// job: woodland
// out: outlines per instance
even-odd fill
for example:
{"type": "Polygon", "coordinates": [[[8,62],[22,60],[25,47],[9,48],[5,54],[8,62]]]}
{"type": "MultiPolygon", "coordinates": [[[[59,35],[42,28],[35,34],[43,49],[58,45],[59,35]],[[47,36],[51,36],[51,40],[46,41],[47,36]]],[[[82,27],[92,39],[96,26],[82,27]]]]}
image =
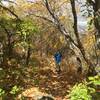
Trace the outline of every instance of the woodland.
{"type": "Polygon", "coordinates": [[[100,0],[0,0],[0,100],[100,100],[100,0]]]}

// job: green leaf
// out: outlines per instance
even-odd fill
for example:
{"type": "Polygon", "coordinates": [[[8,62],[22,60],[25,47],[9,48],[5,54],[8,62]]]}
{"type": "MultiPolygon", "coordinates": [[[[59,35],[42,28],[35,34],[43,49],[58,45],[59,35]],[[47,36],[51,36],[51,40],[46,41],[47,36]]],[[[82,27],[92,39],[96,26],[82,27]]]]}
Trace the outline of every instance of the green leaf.
{"type": "Polygon", "coordinates": [[[100,79],[99,81],[95,81],[94,84],[95,85],[100,85],[100,79]]]}
{"type": "Polygon", "coordinates": [[[91,80],[94,80],[94,77],[90,77],[87,79],[91,80]]]}

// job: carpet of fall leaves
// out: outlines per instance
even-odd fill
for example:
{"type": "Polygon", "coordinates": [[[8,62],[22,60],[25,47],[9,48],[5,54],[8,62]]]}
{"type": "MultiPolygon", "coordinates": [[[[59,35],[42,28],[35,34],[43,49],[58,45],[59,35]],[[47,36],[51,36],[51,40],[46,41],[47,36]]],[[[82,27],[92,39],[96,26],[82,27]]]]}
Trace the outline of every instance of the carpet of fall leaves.
{"type": "MultiPolygon", "coordinates": [[[[63,58],[62,62],[63,62],[61,65],[62,69],[61,73],[58,74],[55,70],[56,65],[55,64],[54,58],[50,56],[46,57],[41,57],[36,55],[35,54],[32,62],[35,61],[35,62],[34,66],[30,65],[27,67],[20,65],[23,63],[18,63],[12,59],[12,61],[9,61],[7,62],[9,66],[9,72],[6,68],[5,71],[6,75],[8,72],[8,76],[2,81],[1,79],[3,85],[5,84],[6,90],[8,85],[9,88],[11,84],[8,83],[10,83],[22,86],[24,88],[22,92],[21,92],[16,99],[17,100],[17,98],[19,99],[21,95],[22,95],[28,98],[27,100],[38,100],[34,98],[37,98],[39,96],[48,95],[52,95],[50,96],[54,97],[54,100],[69,100],[67,95],[70,88],[76,83],[84,79],[84,75],[80,74],[82,75],[77,74],[75,69],[73,69],[74,67],[75,66],[71,63],[67,61],[67,63],[68,65],[64,64],[66,63],[66,59],[64,60],[63,58]],[[63,66],[65,67],[63,70],[63,66]],[[4,80],[5,83],[3,83],[4,80]],[[68,67],[69,66],[69,69],[68,67]]],[[[69,57],[70,59],[72,58],[70,57],[69,57]]]]}
{"type": "MultiPolygon", "coordinates": [[[[68,71],[64,71],[64,69],[61,73],[57,74],[57,72],[55,70],[55,63],[53,58],[49,58],[49,62],[45,59],[43,59],[41,63],[40,62],[41,67],[35,67],[35,69],[31,66],[27,69],[26,74],[26,75],[29,79],[29,82],[27,78],[25,81],[27,81],[25,85],[26,90],[21,93],[24,95],[24,96],[30,98],[27,100],[31,100],[31,98],[36,98],[36,96],[48,95],[52,95],[55,99],[56,100],[68,100],[68,97],[66,96],[68,93],[69,88],[71,88],[75,83],[80,81],[82,77],[83,76],[78,75],[73,71],[72,70],[68,71]],[[34,70],[34,72],[32,71],[34,70]]],[[[42,58],[37,58],[41,61],[40,59],[42,58]]],[[[20,98],[20,95],[19,96],[20,98]]]]}

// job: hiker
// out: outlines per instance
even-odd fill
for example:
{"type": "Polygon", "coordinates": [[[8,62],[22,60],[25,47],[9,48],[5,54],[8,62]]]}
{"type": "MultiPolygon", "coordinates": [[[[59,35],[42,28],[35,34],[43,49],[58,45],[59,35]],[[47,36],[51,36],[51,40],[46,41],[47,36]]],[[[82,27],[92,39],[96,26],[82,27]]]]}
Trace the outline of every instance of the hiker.
{"type": "Polygon", "coordinates": [[[62,56],[60,52],[59,51],[54,54],[54,55],[56,66],[56,70],[59,74],[61,72],[60,63],[61,65],[62,56]]]}

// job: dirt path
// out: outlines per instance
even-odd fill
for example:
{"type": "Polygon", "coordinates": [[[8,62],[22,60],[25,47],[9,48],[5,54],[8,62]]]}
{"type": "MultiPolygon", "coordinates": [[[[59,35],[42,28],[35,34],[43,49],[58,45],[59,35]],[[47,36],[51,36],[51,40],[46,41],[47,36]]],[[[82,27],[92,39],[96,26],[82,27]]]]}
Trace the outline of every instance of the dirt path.
{"type": "MultiPolygon", "coordinates": [[[[50,95],[54,97],[55,99],[56,100],[67,100],[69,99],[65,99],[65,97],[68,93],[69,88],[76,83],[77,79],[76,81],[77,78],[76,78],[74,73],[72,72],[62,72],[59,74],[58,75],[55,71],[55,65],[53,59],[52,59],[50,60],[48,61],[50,62],[46,61],[47,62],[49,63],[44,63],[46,64],[45,65],[43,64],[44,66],[42,67],[34,74],[32,79],[34,82],[33,86],[31,86],[31,88],[25,90],[22,94],[27,97],[35,98],[34,100],[38,100],[36,98],[39,97],[41,97],[43,95],[50,95]]],[[[32,99],[27,99],[30,100],[32,99]]]]}

